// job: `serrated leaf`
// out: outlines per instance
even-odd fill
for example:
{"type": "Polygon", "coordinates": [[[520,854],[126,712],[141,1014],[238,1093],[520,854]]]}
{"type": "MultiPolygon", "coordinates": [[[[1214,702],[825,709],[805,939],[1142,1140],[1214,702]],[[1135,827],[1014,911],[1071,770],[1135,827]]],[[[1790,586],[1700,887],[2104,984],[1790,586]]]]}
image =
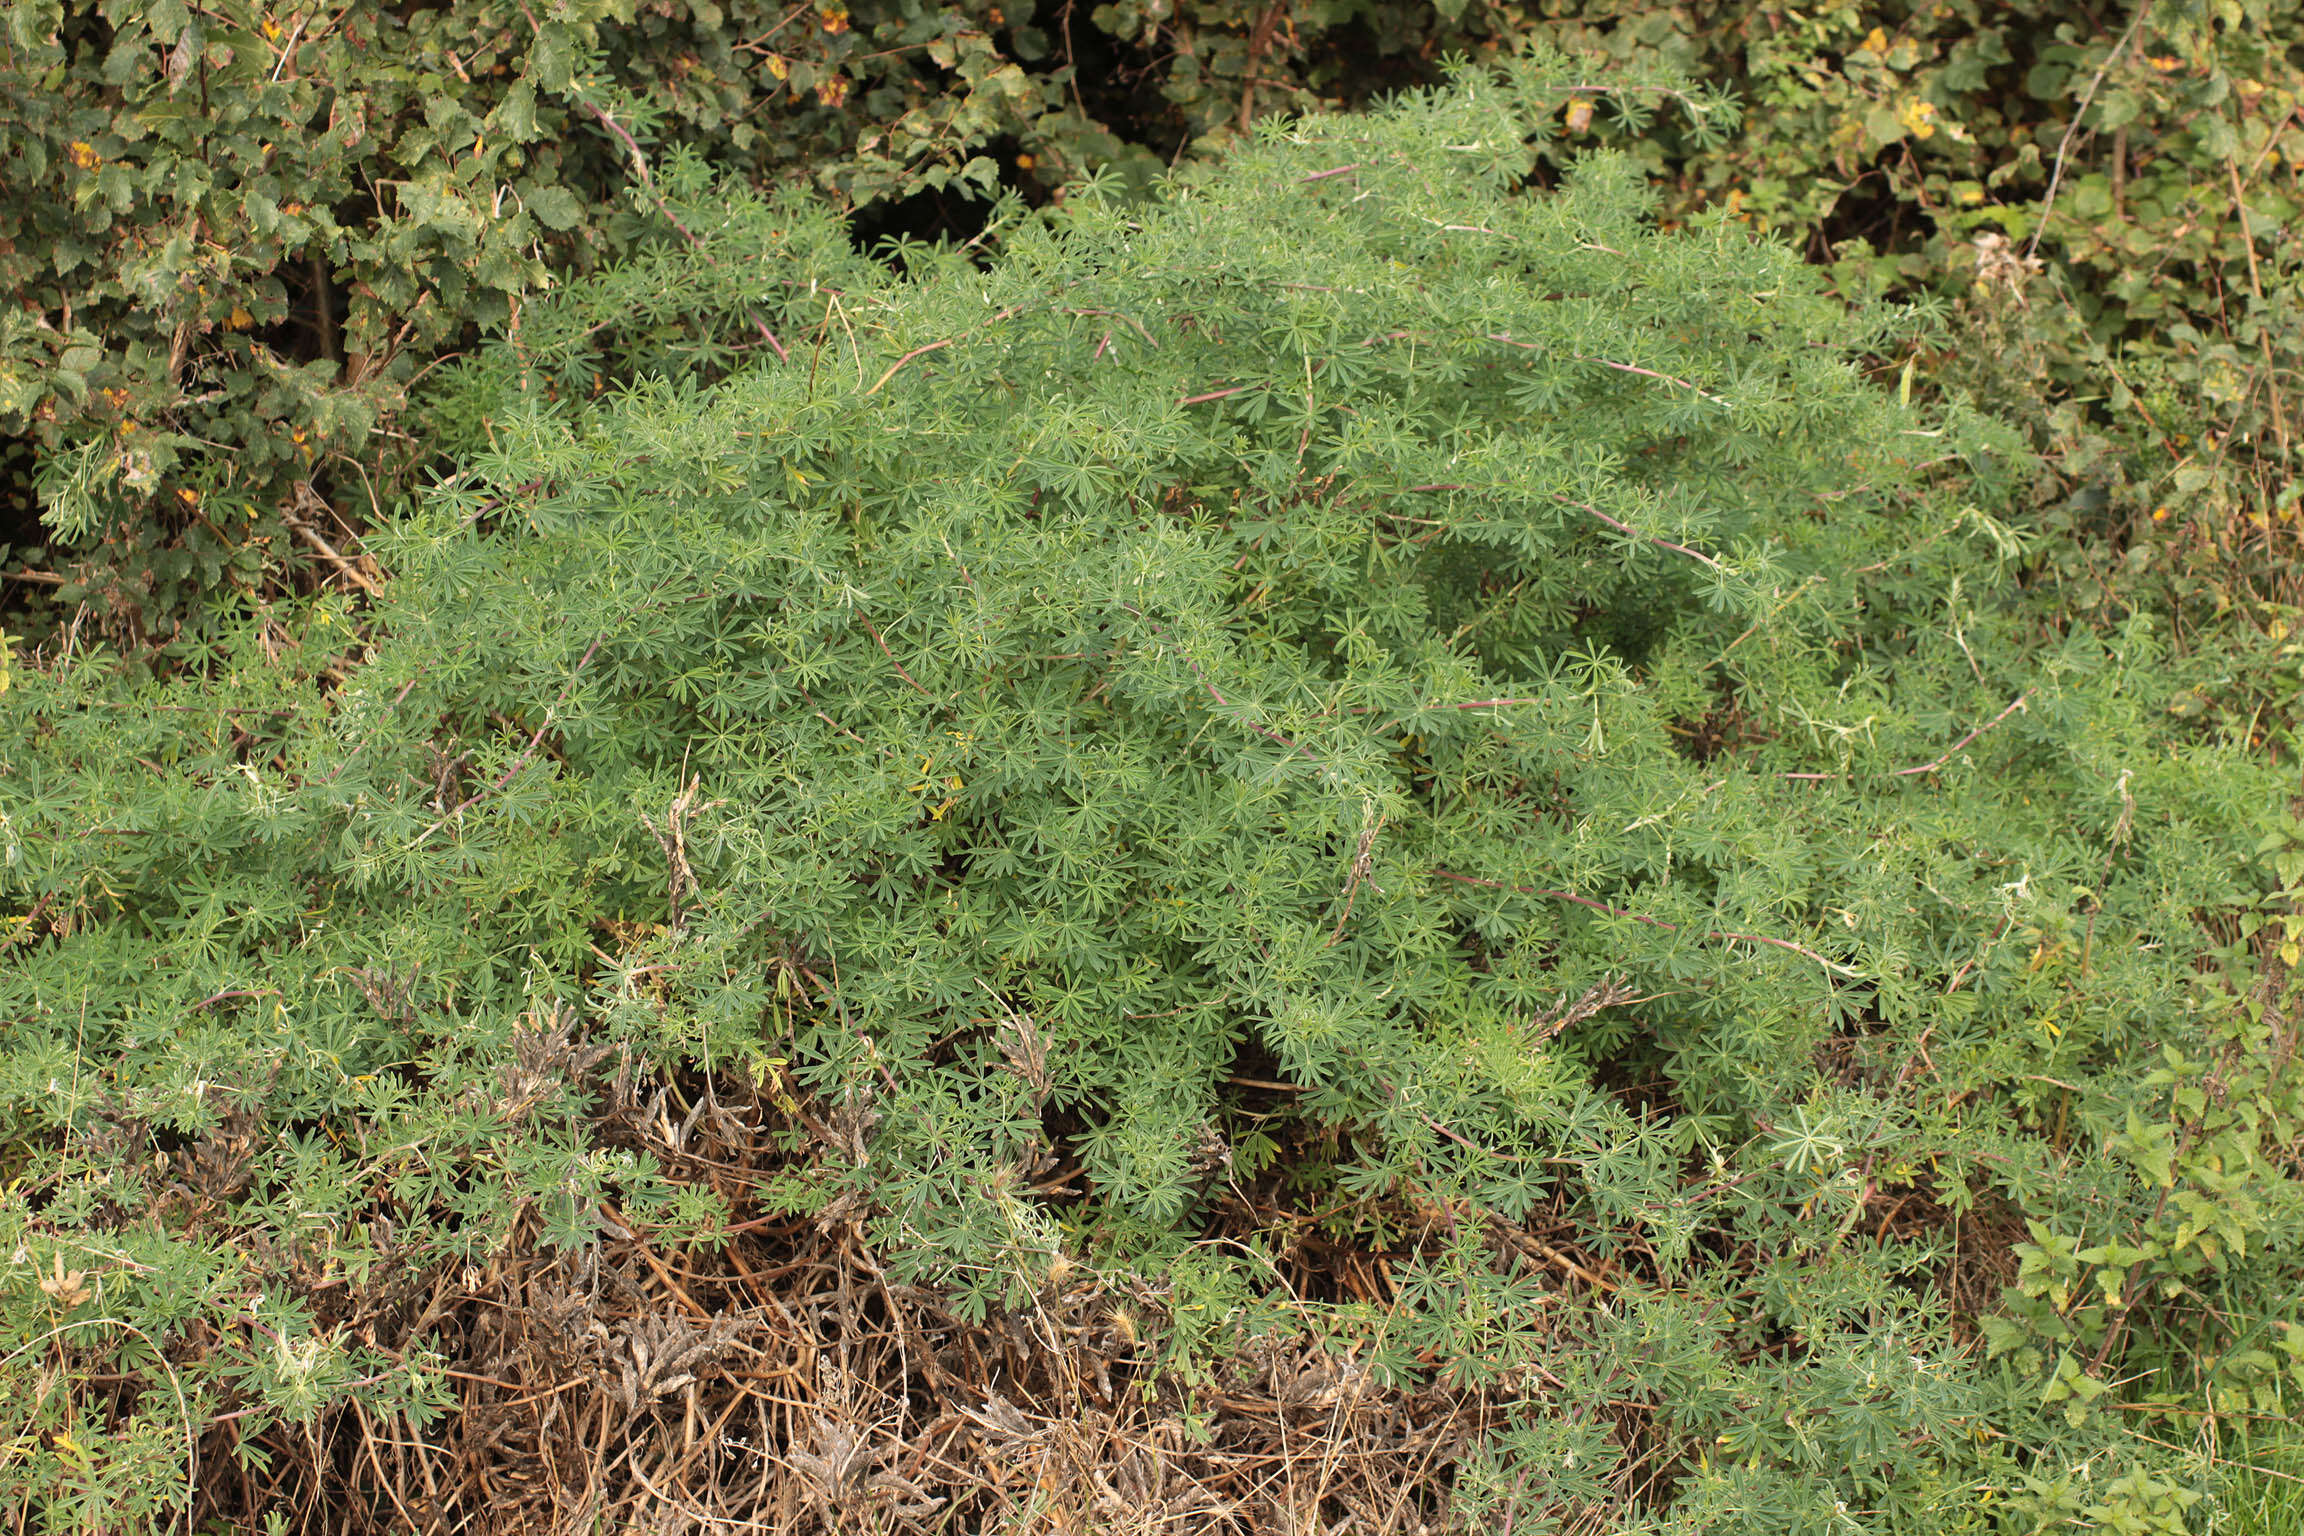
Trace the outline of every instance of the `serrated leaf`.
{"type": "Polygon", "coordinates": [[[523,183],[522,196],[524,204],[546,227],[555,231],[564,231],[575,228],[583,219],[583,205],[571,191],[556,184],[539,186],[523,183]]]}

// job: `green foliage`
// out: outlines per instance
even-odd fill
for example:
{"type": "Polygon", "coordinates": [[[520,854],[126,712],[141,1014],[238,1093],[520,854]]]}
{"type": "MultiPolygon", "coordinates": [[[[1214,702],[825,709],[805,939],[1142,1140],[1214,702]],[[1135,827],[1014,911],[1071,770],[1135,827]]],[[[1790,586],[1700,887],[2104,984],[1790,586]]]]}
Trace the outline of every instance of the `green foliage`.
{"type": "MultiPolygon", "coordinates": [[[[704,338],[769,327],[779,347],[674,352],[677,367],[600,393],[562,387],[616,361],[608,298],[566,295],[441,386],[441,415],[486,448],[374,545],[395,578],[359,632],[334,603],[270,610],[187,657],[205,683],[155,684],[106,654],[55,656],[16,677],[0,753],[0,866],[13,963],[0,976],[0,1096],[22,1199],[0,1215],[0,1336],[70,1367],[7,1384],[29,1435],[0,1480],[49,1520],[128,1477],[169,1498],[178,1374],[195,1428],[221,1411],[293,1416],[350,1391],[430,1405],[440,1360],[372,1352],[351,1328],[412,1276],[487,1257],[521,1229],[581,1251],[614,1207],[680,1236],[717,1212],[598,1135],[590,1087],[610,1059],[734,1072],[805,1092],[809,1129],[764,1206],[856,1214],[890,1280],[938,1282],[976,1313],[1021,1306],[1083,1259],[1161,1294],[1178,1374],[1285,1313],[1394,1380],[1432,1373],[1503,1404],[1512,1424],[1461,1471],[1467,1514],[1721,1533],[2197,1529],[2208,1470],[2129,1429],[2174,1405],[2282,1405],[2300,1383],[2289,1002],[2253,984],[2245,938],[2290,888],[2276,770],[2167,698],[2215,680],[2143,615],[2091,630],[2024,592],[2038,544],[2006,518],[2022,455],[1991,421],[1866,379],[1934,317],[1841,299],[1793,252],[1716,213],[1669,232],[1629,160],[1587,156],[1549,196],[1523,188],[1579,79],[1555,69],[1479,74],[1366,119],[1270,123],[1219,169],[1180,173],[1142,205],[1088,191],[1007,229],[995,260],[914,248],[900,277],[850,255],[830,210],[734,190],[688,251],[602,277],[603,294],[692,293],[704,338]],[[1191,1246],[1211,1199],[1286,1143],[1286,1190],[1340,1237],[1395,1251],[1394,1303],[1280,1304],[1259,1258],[1191,1246]],[[154,1388],[98,1424],[68,1386],[88,1370],[139,1372],[154,1388]],[[1286,1082],[1292,1108],[1253,1144],[1239,1077],[1286,1082]],[[1627,1500],[1632,1438],[1669,1496],[1627,1500]],[[1060,1163],[1090,1194],[1062,1205],[1036,1187],[1060,1163]]],[[[660,346],[677,305],[631,317],[660,346]]]]}
{"type": "MultiPolygon", "coordinates": [[[[2304,277],[2292,239],[2304,153],[2296,54],[2304,13],[2292,0],[2141,0],[2109,10],[2064,0],[1847,0],[1793,11],[1768,0],[1694,0],[1661,8],[1602,0],[1556,0],[1530,9],[1529,26],[1558,45],[1644,68],[1668,67],[1737,92],[1746,105],[1746,131],[1720,147],[1677,143],[1669,128],[1629,147],[1677,184],[1677,210],[1711,207],[1800,241],[1849,293],[1930,293],[1962,307],[1958,330],[1891,360],[1919,383],[1971,392],[2023,427],[2042,453],[2041,511],[2066,536],[2041,551],[2075,605],[2105,619],[2142,604],[2219,615],[2218,642],[2272,659],[2299,609],[2295,386],[2304,277]]],[[[2235,700],[2203,700],[2200,707],[2287,711],[2292,691],[2270,678],[2235,700]]]]}
{"type": "Polygon", "coordinates": [[[648,4],[600,0],[533,9],[511,0],[419,7],[136,4],[11,0],[0,45],[0,285],[19,298],[0,319],[0,428],[36,443],[52,563],[73,573],[60,599],[95,598],[119,640],[165,639],[214,599],[276,592],[281,575],[396,499],[419,455],[396,422],[410,381],[482,325],[509,325],[551,271],[626,252],[664,232],[647,161],[669,142],[764,179],[807,164],[823,183],[858,201],[924,188],[991,185],[995,166],[975,152],[1045,109],[1057,80],[1027,77],[992,46],[995,9],[972,0],[928,11],[894,5],[648,4]]]}
{"type": "Polygon", "coordinates": [[[2288,226],[2304,154],[2291,52],[2304,17],[2293,0],[2146,1],[2112,19],[2074,0],[1847,0],[1794,12],[1770,0],[1270,7],[1257,0],[1139,0],[1014,16],[982,0],[937,7],[583,2],[534,14],[501,0],[369,15],[11,0],[0,121],[9,192],[0,202],[0,276],[33,302],[0,320],[0,427],[38,446],[48,568],[73,576],[60,599],[91,597],[118,640],[164,639],[219,595],[273,592],[309,559],[334,581],[350,530],[400,502],[430,445],[404,414],[407,386],[480,331],[507,331],[551,275],[702,232],[667,229],[658,199],[684,150],[761,188],[799,178],[858,208],[922,192],[950,207],[1009,188],[1039,201],[1102,171],[1139,186],[1179,154],[1219,149],[1266,115],[1426,80],[1434,57],[1564,48],[1587,63],[1556,119],[1567,136],[1623,145],[1672,181],[1668,223],[1708,206],[1796,239],[1851,294],[1928,294],[1965,311],[1957,328],[1901,344],[1912,383],[1982,398],[2045,449],[2041,500],[2068,537],[2042,549],[2072,602],[2102,613],[2181,604],[2227,616],[2227,640],[2263,649],[2244,689],[2202,696],[2201,710],[2286,710],[2285,690],[2263,681],[2300,610],[2292,428],[2299,272],[2288,226]],[[1692,78],[1746,103],[1744,132],[1631,110],[1692,78]]]}

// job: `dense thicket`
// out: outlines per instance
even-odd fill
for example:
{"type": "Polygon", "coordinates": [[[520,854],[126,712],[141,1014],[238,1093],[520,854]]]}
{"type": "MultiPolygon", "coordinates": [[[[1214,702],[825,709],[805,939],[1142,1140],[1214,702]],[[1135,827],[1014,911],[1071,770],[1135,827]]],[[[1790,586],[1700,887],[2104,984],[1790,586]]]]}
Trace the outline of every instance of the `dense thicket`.
{"type": "MultiPolygon", "coordinates": [[[[291,1455],[334,1483],[326,1517],[395,1518],[311,1426],[377,1420],[419,1439],[454,1380],[508,1385],[435,1337],[446,1285],[485,1289],[518,1251],[559,1248],[599,1294],[602,1244],[645,1229],[672,1293],[714,1251],[701,1232],[801,1214],[861,1237],[882,1288],[938,1285],[961,1316],[1030,1316],[1084,1272],[1133,1297],[1170,1392],[1250,1337],[1318,1336],[1377,1385],[1428,1378],[1481,1401],[1493,1434],[1433,1452],[1417,1487],[1433,1518],[1605,1520],[1695,1532],[2194,1529],[2206,1463],[2143,1427],[2280,1402],[2298,1378],[2291,1028],[2247,941],[2304,877],[2276,767],[2175,703],[2217,680],[2146,617],[2090,629],[2020,588],[2033,545],[2002,505],[2022,458],[2008,432],[1864,371],[1928,316],[1843,301],[1797,253],[1718,215],[1664,231],[1637,166],[1594,155],[1546,196],[1521,191],[1574,79],[1522,71],[1358,118],[1291,123],[1144,204],[1089,192],[1003,229],[997,259],[913,249],[902,277],[859,260],[823,205],[727,192],[646,282],[774,330],[780,347],[601,394],[562,387],[598,328],[582,294],[448,379],[440,410],[491,447],[371,544],[395,575],[355,630],[338,604],[266,609],[192,656],[207,681],[160,685],[85,642],[14,678],[1,750],[6,1143],[20,1198],[0,1209],[0,1314],[26,1371],[0,1378],[22,1437],[0,1483],[37,1520],[170,1519],[197,1441],[225,1499],[233,1457],[291,1455]],[[753,1084],[778,1166],[729,1186],[608,1131],[653,1068],[753,1084]],[[1303,1296],[1275,1278],[1315,1234],[1385,1258],[1383,1295],[1303,1296]],[[728,290],[729,249],[753,251],[749,293],[728,290]]],[[[626,1384],[620,1424],[683,1412],[626,1384]]],[[[935,1513],[880,1501],[884,1528],[935,1513]]]]}
{"type": "Polygon", "coordinates": [[[996,6],[695,4],[589,0],[543,7],[502,0],[432,6],[12,2],[0,55],[0,285],[18,300],[0,320],[0,429],[12,433],[9,540],[46,570],[70,575],[61,598],[94,597],[97,618],[125,642],[164,642],[186,621],[198,632],[215,601],[272,593],[308,559],[331,581],[360,583],[352,531],[396,501],[429,458],[401,421],[409,384],[485,327],[513,328],[522,299],[550,279],[668,233],[652,198],[651,161],[682,143],[764,180],[809,166],[854,198],[994,180],[985,141],[1053,108],[1058,79],[1030,79],[992,43],[996,6]],[[43,528],[30,516],[34,460],[43,528]]]}
{"type": "MultiPolygon", "coordinates": [[[[429,429],[407,413],[409,386],[482,334],[516,334],[522,307],[551,277],[693,235],[664,217],[659,182],[683,150],[763,187],[797,179],[860,209],[858,232],[974,231],[996,186],[1044,200],[1098,169],[1140,184],[1162,164],[1226,144],[1257,117],[1429,80],[1444,54],[1559,46],[1586,62],[1556,120],[1569,136],[1626,145],[1666,180],[1669,219],[1711,206],[1791,237],[1850,294],[1932,295],[1963,310],[1960,326],[1887,362],[1918,362],[1917,385],[1979,391],[2047,451],[2039,511],[2069,533],[2042,556],[2105,613],[2183,602],[2223,615],[2225,642],[2258,646],[2296,603],[2292,377],[2298,324],[2295,242],[2300,16],[2295,0],[2152,1],[2111,13],[2080,0],[1843,3],[1795,10],[1767,0],[1586,0],[1295,7],[1250,0],[1001,6],[592,0],[546,7],[487,0],[402,8],[11,1],[0,60],[0,284],[22,301],[0,317],[0,534],[15,629],[45,632],[76,614],[138,648],[207,629],[216,601],[376,580],[356,533],[437,467],[429,429]],[[1627,87],[1672,76],[1728,90],[1748,107],[1742,133],[1705,139],[1613,111],[1627,87]]],[[[2285,712],[2286,700],[2253,686],[2202,707],[2285,712]]],[[[718,346],[775,347],[738,313],[718,346]]]]}
{"type": "Polygon", "coordinates": [[[1837,5],[1805,11],[1737,4],[1622,13],[1566,6],[1558,38],[1630,63],[1662,61],[1733,89],[1748,105],[1745,131],[1715,152],[1663,141],[1639,152],[1674,178],[1683,207],[1717,206],[1798,240],[1846,292],[1931,293],[1958,305],[1950,332],[1910,354],[1920,379],[1972,392],[2022,429],[2041,455],[2029,515],[2055,534],[2040,558],[2071,604],[2105,624],[2138,607],[2179,613],[2178,630],[2226,653],[2234,686],[2192,707],[2296,725],[2287,636],[2303,603],[2293,425],[2300,268],[2292,239],[2304,153],[2297,92],[2304,65],[2304,13],[2282,0],[2065,7],[2022,0],[2014,4],[1837,5]]]}

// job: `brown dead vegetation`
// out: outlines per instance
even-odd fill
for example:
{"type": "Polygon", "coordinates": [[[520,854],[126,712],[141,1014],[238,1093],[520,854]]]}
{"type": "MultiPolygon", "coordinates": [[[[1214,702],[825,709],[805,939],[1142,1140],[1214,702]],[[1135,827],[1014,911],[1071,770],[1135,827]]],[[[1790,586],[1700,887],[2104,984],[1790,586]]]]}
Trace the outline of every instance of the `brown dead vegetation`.
{"type": "MultiPolygon", "coordinates": [[[[770,1099],[723,1081],[637,1087],[626,1077],[609,1091],[610,1129],[681,1177],[711,1184],[732,1201],[738,1233],[718,1245],[654,1239],[606,1208],[602,1240],[567,1252],[545,1246],[532,1219],[488,1264],[383,1274],[364,1288],[317,1285],[307,1299],[320,1317],[387,1351],[421,1347],[446,1360],[459,1407],[424,1430],[349,1404],[308,1425],[269,1424],[245,1447],[229,1414],[205,1439],[195,1528],[263,1529],[268,1516],[312,1534],[569,1532],[956,1533],[1141,1536],[1162,1532],[1383,1536],[1461,1529],[1448,1510],[1455,1464],[1504,1413],[1494,1394],[1379,1385],[1364,1362],[1304,1334],[1263,1338],[1190,1385],[1153,1372],[1170,1298],[1149,1281],[1111,1290],[1075,1270],[1022,1311],[964,1323],[932,1289],[892,1282],[862,1240],[855,1210],[747,1220],[744,1190],[789,1159],[760,1128],[781,1116],[770,1099]]],[[[1224,1201],[1219,1219],[1297,1231],[1287,1266],[1300,1293],[1392,1305],[1383,1255],[1332,1243],[1254,1191],[1224,1201]]],[[[1531,1238],[1512,1247],[1582,1290],[1587,1260],[1531,1238]]],[[[1654,1454],[1632,1460],[1630,1474],[1655,1480],[1654,1454]]],[[[1545,1512],[1532,1494],[1523,1519],[1545,1512]]]]}

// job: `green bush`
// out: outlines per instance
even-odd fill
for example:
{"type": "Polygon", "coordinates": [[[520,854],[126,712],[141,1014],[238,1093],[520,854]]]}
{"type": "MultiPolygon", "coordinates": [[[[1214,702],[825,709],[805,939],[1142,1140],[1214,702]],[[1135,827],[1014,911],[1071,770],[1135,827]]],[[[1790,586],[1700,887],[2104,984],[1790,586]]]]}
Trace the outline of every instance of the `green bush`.
{"type": "Polygon", "coordinates": [[[8,0],[0,43],[0,282],[20,300],[0,316],[0,430],[9,440],[0,562],[33,560],[35,596],[80,604],[121,644],[165,646],[184,626],[203,634],[217,607],[323,580],[363,587],[376,577],[353,540],[432,468],[422,423],[404,415],[409,386],[486,331],[517,335],[522,303],[564,274],[687,234],[663,218],[655,162],[688,152],[761,187],[797,179],[856,209],[919,196],[961,221],[1005,181],[1041,197],[1096,169],[1146,181],[1182,144],[1226,139],[1252,115],[1332,97],[1371,34],[1384,56],[1411,55],[1456,32],[1443,10],[1346,8],[1299,31],[1259,4],[1104,6],[1078,19],[1006,14],[989,0],[933,5],[822,0],[794,8],[761,0],[472,0],[415,8],[8,0]],[[1351,53],[1321,46],[1350,30],[1351,53]]]}
{"type": "MultiPolygon", "coordinates": [[[[1885,361],[1931,384],[1973,393],[2022,426],[2041,452],[2040,517],[2066,536],[2042,550],[2074,602],[2101,620],[2140,605],[2218,615],[2221,644],[2275,651],[2304,606],[2298,570],[2296,386],[2304,276],[2292,238],[2304,152],[2298,67],[2304,12],[2293,0],[2143,0],[2108,11],[2069,0],[1876,0],[1791,9],[1767,0],[1701,0],[1661,7],[1610,0],[1547,0],[1524,17],[1536,36],[1634,68],[1669,67],[1733,92],[1746,104],[1746,131],[1721,146],[1677,143],[1668,129],[1627,147],[1674,184],[1677,212],[1708,206],[1794,239],[1851,294],[1931,294],[1963,309],[1952,337],[1885,361]]],[[[2273,680],[2232,707],[2286,712],[2289,690],[2273,680]]]]}
{"type": "Polygon", "coordinates": [[[2251,988],[2246,929],[2292,910],[2300,873],[2273,768],[2166,700],[2205,678],[2146,617],[2097,631],[2062,622],[2014,579],[2038,549],[1999,512],[2022,458],[2005,430],[1865,379],[1931,317],[1840,300],[1798,255],[1717,214],[1665,232],[1637,166],[1589,156],[1553,195],[1520,194],[1574,78],[1523,70],[1353,118],[1266,125],[1251,148],[1136,205],[1089,191],[1007,229],[996,261],[915,249],[901,278],[855,258],[831,212],[732,191],[703,245],[645,278],[775,328],[784,352],[585,396],[551,371],[580,367],[590,299],[454,372],[439,408],[493,445],[372,545],[394,575],[360,631],[335,601],[272,610],[189,657],[205,683],[145,683],[113,653],[50,653],[15,678],[0,754],[9,965],[0,975],[0,1097],[19,1200],[0,1208],[0,1338],[53,1366],[0,1379],[22,1424],[0,1486],[41,1520],[179,1496],[184,1433],[238,1414],[237,1440],[347,1396],[423,1425],[445,1361],[356,1331],[422,1275],[490,1258],[522,1223],[582,1251],[615,1207],[677,1244],[735,1213],[598,1135],[591,1085],[605,1056],[744,1074],[794,1099],[793,1163],[751,1199],[860,1224],[889,1281],[943,1284],[966,1311],[1025,1307],[1069,1267],[1147,1286],[1180,1377],[1269,1315],[1266,1270],[1194,1245],[1209,1201],[1283,1157],[1282,1196],[1338,1236],[1393,1251],[1396,1303],[1295,1306],[1385,1381],[1427,1375],[1492,1396],[1511,1425],[1456,1468],[1468,1519],[1588,1516],[1715,1533],[2197,1530],[2212,1470],[2142,1433],[2154,1413],[2282,1403],[2298,1383],[2296,1105],[2283,1000],[2251,988]],[[1538,1230],[1592,1258],[1574,1292],[1520,1266],[1538,1230]],[[1289,1085],[1286,1116],[1248,1116],[1236,1076],[1289,1085]],[[718,252],[750,243],[763,281],[734,294],[718,252]],[[123,1403],[73,1390],[96,1371],[145,1383],[123,1403]],[[1089,1194],[1068,1204],[1037,1187],[1060,1166],[1089,1194]],[[1627,1498],[1634,1438],[1656,1494],[1627,1498]]]}
{"type": "Polygon", "coordinates": [[[804,168],[852,200],[994,180],[982,146],[1049,111],[1057,80],[1027,77],[992,44],[998,9],[975,0],[943,7],[632,4],[628,0],[269,10],[251,0],[207,6],[12,0],[0,49],[0,283],[21,300],[0,317],[0,427],[36,446],[47,558],[122,642],[163,642],[219,599],[272,594],[309,559],[330,581],[371,581],[347,535],[397,500],[425,455],[400,416],[409,384],[488,324],[516,331],[520,302],[565,271],[667,233],[650,191],[659,146],[684,146],[762,180],[804,168]]]}

